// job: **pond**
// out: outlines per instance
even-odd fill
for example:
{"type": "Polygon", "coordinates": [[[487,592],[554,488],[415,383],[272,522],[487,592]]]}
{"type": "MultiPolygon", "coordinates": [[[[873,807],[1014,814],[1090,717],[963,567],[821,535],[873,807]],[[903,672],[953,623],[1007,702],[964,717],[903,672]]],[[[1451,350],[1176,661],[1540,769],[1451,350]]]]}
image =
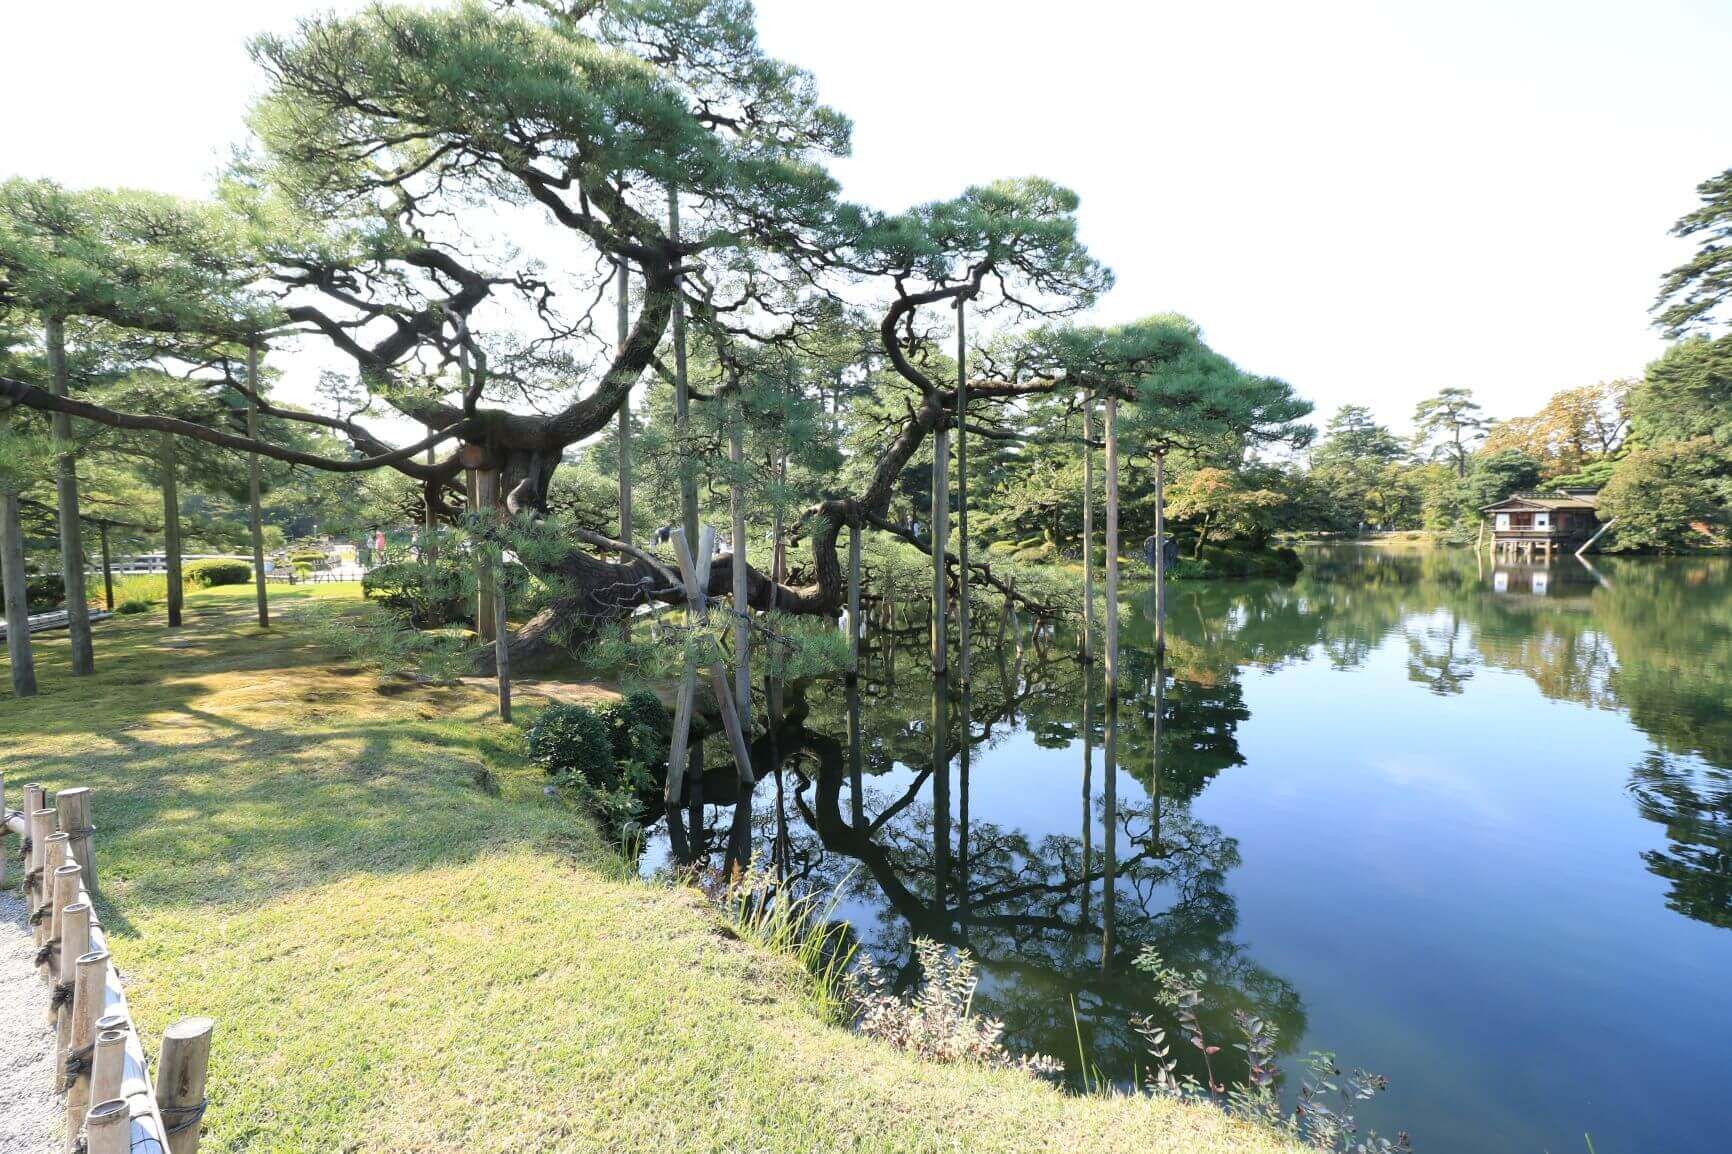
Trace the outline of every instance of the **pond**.
{"type": "MultiPolygon", "coordinates": [[[[1069,624],[980,621],[972,688],[933,682],[920,613],[868,637],[858,689],[827,682],[781,690],[783,722],[754,746],[762,778],[750,803],[756,856],[817,887],[842,887],[839,913],[885,970],[907,980],[915,936],[964,946],[981,964],[978,1007],[1005,1022],[1007,1043],[1128,1084],[1150,1065],[1131,1018],[1155,1009],[1152,980],[1131,964],[1150,945],[1172,966],[1204,973],[1204,1021],[1230,1071],[1235,1008],[1257,1012],[1278,1029],[1284,1093],[1291,1100],[1304,1055],[1317,1049],[1390,1077],[1390,1090],[1359,1114],[1384,1134],[1406,1128],[1422,1152],[1586,1151],[1707,1151],[1727,1148],[1732,995],[1732,570],[1726,558],[1569,560],[1544,568],[1478,564],[1471,551],[1313,549],[1297,582],[1190,582],[1169,587],[1167,656],[1153,655],[1151,590],[1127,589],[1117,717],[1103,707],[1100,671],[1080,664],[1069,624]]],[[[710,800],[730,803],[721,742],[708,742],[710,800]]],[[[717,855],[733,813],[717,805],[708,818],[717,855]]],[[[645,868],[664,862],[667,848],[652,839],[645,868]]]]}

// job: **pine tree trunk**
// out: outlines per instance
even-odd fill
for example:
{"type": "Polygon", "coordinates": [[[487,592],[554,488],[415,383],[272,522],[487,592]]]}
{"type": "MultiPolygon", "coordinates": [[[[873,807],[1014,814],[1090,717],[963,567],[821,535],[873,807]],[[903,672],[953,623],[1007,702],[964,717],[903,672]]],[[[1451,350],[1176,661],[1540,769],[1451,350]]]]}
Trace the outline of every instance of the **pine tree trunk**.
{"type": "MultiPolygon", "coordinates": [[[[85,561],[82,544],[76,464],[70,415],[56,412],[51,417],[52,436],[56,452],[57,498],[62,570],[70,639],[71,669],[74,675],[89,675],[95,673],[92,639],[85,585],[85,561]]],[[[51,390],[56,397],[68,396],[68,379],[65,355],[63,319],[49,315],[44,321],[51,390]]]]}
{"type": "Polygon", "coordinates": [[[179,519],[177,443],[174,434],[165,431],[161,434],[160,463],[162,478],[167,625],[172,628],[182,626],[184,595],[181,536],[179,519]]]}
{"type": "MultiPolygon", "coordinates": [[[[269,627],[269,617],[262,531],[261,486],[261,466],[258,452],[251,452],[249,456],[249,511],[258,622],[261,627],[269,627]]],[[[258,350],[256,346],[249,346],[247,367],[249,388],[252,394],[248,404],[247,427],[249,438],[256,441],[258,437],[258,350]]]]}
{"type": "Polygon", "coordinates": [[[12,690],[16,697],[34,696],[37,690],[32,644],[28,620],[27,576],[17,491],[0,490],[0,580],[4,594],[4,613],[7,623],[7,642],[12,690]]]}

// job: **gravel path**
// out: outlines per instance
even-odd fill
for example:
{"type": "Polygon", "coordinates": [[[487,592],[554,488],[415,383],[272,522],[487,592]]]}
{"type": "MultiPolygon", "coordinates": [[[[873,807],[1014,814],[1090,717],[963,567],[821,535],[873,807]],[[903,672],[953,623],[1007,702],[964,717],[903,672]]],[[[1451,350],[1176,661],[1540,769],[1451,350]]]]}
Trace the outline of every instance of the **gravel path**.
{"type": "Polygon", "coordinates": [[[0,1154],[44,1154],[55,1149],[61,1126],[59,1109],[51,1092],[52,1037],[45,1020],[49,989],[37,975],[33,964],[34,944],[24,920],[23,905],[17,890],[10,885],[0,892],[0,1154]]]}

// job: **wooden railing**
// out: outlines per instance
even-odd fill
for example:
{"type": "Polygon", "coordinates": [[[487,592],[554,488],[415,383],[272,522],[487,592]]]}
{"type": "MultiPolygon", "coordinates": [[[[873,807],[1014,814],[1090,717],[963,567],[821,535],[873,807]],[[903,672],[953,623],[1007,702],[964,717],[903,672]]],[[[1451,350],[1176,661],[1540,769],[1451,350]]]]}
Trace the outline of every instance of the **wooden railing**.
{"type": "MultiPolygon", "coordinates": [[[[25,875],[22,897],[37,946],[36,965],[49,984],[48,1015],[56,1030],[53,1091],[66,1097],[66,1149],[98,1154],[196,1154],[213,1024],[209,1018],[187,1018],[164,1031],[155,1085],[91,896],[98,886],[89,789],[63,789],[54,795],[52,809],[42,785],[25,785],[22,810],[6,810],[0,781],[1,842],[6,832],[19,836],[25,875]]],[[[5,854],[0,852],[0,882],[4,882],[5,854]]]]}

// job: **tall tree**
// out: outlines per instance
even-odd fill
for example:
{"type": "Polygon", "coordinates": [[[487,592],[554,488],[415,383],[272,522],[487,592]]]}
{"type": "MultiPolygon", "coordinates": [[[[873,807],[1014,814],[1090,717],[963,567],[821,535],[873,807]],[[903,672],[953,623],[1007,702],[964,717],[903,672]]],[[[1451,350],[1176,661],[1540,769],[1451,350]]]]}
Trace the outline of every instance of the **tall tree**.
{"type": "Polygon", "coordinates": [[[1695,240],[1698,246],[1695,255],[1666,275],[1653,308],[1658,326],[1673,339],[1695,332],[1706,332],[1732,321],[1726,310],[1732,302],[1732,167],[1696,186],[1701,204],[1678,221],[1671,231],[1674,236],[1695,240]]]}
{"type": "Polygon", "coordinates": [[[1431,460],[1443,459],[1453,464],[1458,478],[1466,475],[1472,442],[1483,437],[1489,421],[1482,416],[1479,404],[1473,400],[1471,390],[1457,387],[1445,387],[1433,396],[1420,401],[1416,407],[1414,417],[1416,448],[1427,449],[1431,460]]]}

